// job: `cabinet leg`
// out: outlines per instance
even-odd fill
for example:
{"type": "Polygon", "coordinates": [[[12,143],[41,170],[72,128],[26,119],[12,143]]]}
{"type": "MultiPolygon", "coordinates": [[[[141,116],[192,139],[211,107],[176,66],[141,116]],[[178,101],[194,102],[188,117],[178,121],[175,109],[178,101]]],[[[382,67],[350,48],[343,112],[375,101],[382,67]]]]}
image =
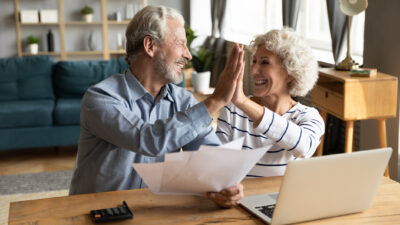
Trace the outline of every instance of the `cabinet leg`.
{"type": "MultiPolygon", "coordinates": [[[[386,130],[386,126],[385,119],[378,119],[379,138],[380,142],[380,147],[382,148],[387,147],[387,141],[386,130]]],[[[385,171],[384,176],[389,177],[389,167],[387,166],[385,171]]]]}
{"type": "MultiPolygon", "coordinates": [[[[324,136],[324,134],[321,138],[321,140],[319,146],[317,148],[316,152],[316,156],[322,156],[323,152],[324,136]]],[[[320,113],[323,120],[325,124],[326,127],[327,112],[324,110],[320,110],[320,113]]]]}
{"type": "Polygon", "coordinates": [[[345,148],[345,153],[350,153],[352,152],[353,144],[353,139],[354,125],[354,121],[346,121],[346,131],[345,148]]]}

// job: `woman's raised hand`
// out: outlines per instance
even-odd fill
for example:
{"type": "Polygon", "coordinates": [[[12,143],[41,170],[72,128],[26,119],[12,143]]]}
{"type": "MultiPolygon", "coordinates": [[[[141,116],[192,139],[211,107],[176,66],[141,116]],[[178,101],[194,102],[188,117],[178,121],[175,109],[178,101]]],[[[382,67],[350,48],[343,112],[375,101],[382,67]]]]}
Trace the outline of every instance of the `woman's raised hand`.
{"type": "Polygon", "coordinates": [[[236,90],[237,82],[243,70],[244,66],[243,57],[244,53],[243,46],[239,46],[239,45],[235,43],[230,53],[224,68],[217,83],[214,93],[208,98],[204,102],[210,114],[212,115],[218,112],[222,107],[226,105],[231,101],[234,94],[236,90]]]}
{"type": "Polygon", "coordinates": [[[225,106],[231,101],[236,89],[237,81],[244,68],[243,56],[244,54],[243,46],[235,43],[231,51],[224,69],[221,74],[217,84],[213,95],[214,95],[223,101],[225,106]]]}
{"type": "Polygon", "coordinates": [[[244,63],[241,71],[240,72],[239,76],[237,80],[237,82],[235,92],[231,100],[233,104],[238,105],[242,104],[247,100],[247,96],[244,94],[243,87],[243,79],[244,73],[245,63],[244,63]]]}

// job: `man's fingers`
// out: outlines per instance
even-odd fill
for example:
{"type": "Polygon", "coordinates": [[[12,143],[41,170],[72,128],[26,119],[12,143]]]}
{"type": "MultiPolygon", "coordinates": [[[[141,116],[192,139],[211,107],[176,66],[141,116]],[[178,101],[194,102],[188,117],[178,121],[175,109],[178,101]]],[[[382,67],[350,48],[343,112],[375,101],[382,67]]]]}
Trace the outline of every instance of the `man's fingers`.
{"type": "Polygon", "coordinates": [[[225,208],[229,208],[238,205],[243,197],[243,186],[240,182],[239,184],[233,187],[223,189],[222,191],[218,192],[211,192],[207,193],[207,196],[221,207],[225,208]]]}
{"type": "Polygon", "coordinates": [[[226,196],[219,193],[213,192],[214,193],[209,193],[207,194],[209,198],[215,202],[219,205],[223,205],[228,206],[234,204],[232,205],[237,205],[240,201],[242,197],[239,195],[226,196]]]}
{"type": "Polygon", "coordinates": [[[236,59],[236,55],[237,55],[239,51],[239,47],[235,42],[234,45],[229,55],[226,65],[229,66],[227,65],[232,65],[236,59]]]}
{"type": "Polygon", "coordinates": [[[238,187],[237,186],[233,186],[235,187],[226,188],[221,191],[221,194],[225,196],[235,195],[240,193],[240,191],[238,187]]]}

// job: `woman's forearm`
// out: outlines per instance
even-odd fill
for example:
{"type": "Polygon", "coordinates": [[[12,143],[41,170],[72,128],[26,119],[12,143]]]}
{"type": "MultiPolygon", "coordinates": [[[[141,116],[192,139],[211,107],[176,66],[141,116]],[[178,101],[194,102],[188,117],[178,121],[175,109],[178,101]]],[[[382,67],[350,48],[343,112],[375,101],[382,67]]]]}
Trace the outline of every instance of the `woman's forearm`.
{"type": "Polygon", "coordinates": [[[260,123],[263,117],[264,113],[264,107],[260,105],[249,98],[247,96],[246,99],[240,103],[235,105],[243,111],[253,122],[255,127],[260,123]]]}

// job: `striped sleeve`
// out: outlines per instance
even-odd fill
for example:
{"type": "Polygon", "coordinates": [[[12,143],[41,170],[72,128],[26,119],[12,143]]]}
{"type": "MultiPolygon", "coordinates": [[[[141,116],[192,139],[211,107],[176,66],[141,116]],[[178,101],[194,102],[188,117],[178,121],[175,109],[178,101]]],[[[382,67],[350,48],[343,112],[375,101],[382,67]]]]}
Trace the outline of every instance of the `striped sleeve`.
{"type": "Polygon", "coordinates": [[[311,157],[320,143],[320,139],[325,130],[324,122],[316,109],[309,107],[303,112],[299,113],[299,118],[295,123],[288,120],[266,108],[261,122],[255,129],[258,133],[262,134],[275,141],[280,146],[290,152],[296,157],[311,157]]]}
{"type": "Polygon", "coordinates": [[[232,141],[232,132],[231,121],[230,112],[227,107],[223,107],[220,112],[217,123],[217,129],[216,133],[218,137],[222,143],[226,143],[232,141]]]}

